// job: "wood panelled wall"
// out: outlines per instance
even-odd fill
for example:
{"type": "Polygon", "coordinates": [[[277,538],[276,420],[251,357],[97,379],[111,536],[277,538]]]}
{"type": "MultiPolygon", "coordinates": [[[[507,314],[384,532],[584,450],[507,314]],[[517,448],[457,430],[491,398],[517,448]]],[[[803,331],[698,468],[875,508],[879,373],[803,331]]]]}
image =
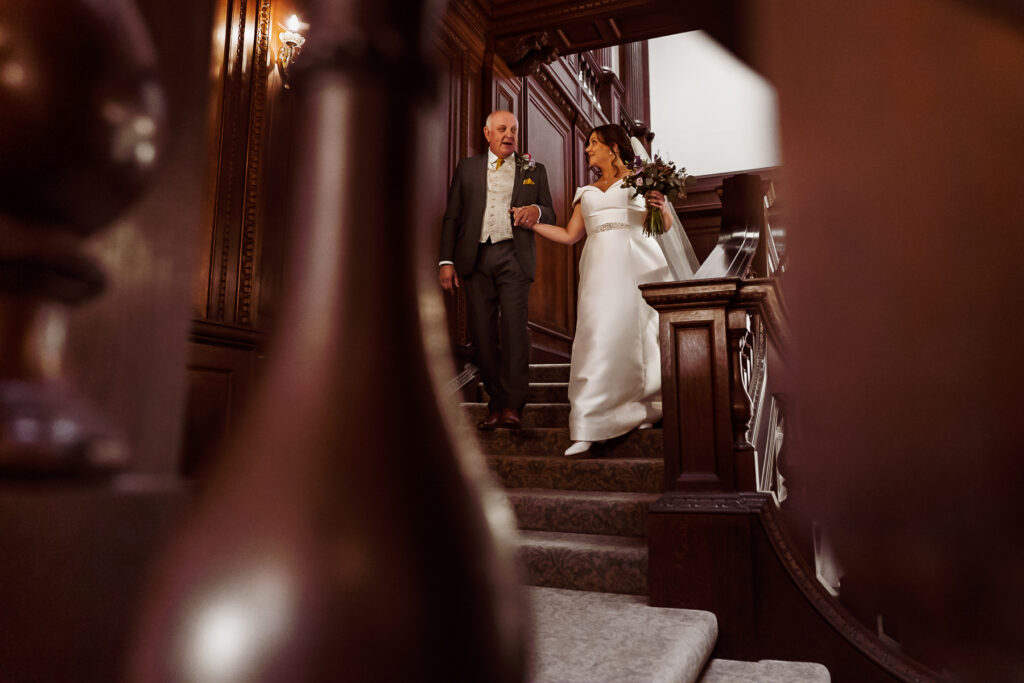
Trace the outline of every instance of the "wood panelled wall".
{"type": "MultiPolygon", "coordinates": [[[[452,2],[435,37],[442,63],[442,110],[448,117],[447,141],[433,143],[446,160],[445,185],[459,159],[486,150],[482,129],[487,112],[499,108],[511,109],[520,119],[519,151],[529,152],[546,167],[559,224],[567,221],[576,187],[592,181],[583,153],[590,129],[608,122],[626,123],[631,129],[648,118],[647,43],[618,46],[582,54],[565,56],[526,75],[513,74],[486,38],[485,24],[472,2],[452,2]],[[611,50],[618,51],[621,78],[603,69],[612,65],[611,50]]],[[[583,243],[568,248],[537,238],[537,275],[530,296],[530,328],[534,362],[568,360],[575,324],[579,257],[583,243]]],[[[465,304],[461,297],[446,297],[449,328],[458,360],[467,360],[470,352],[465,322],[465,304]]],[[[432,244],[438,243],[446,187],[435,189],[434,209],[438,218],[432,244]]]]}
{"type": "Polygon", "coordinates": [[[211,94],[207,116],[211,135],[206,172],[207,204],[197,245],[199,265],[194,280],[191,305],[192,318],[187,375],[188,384],[182,462],[183,474],[195,475],[245,405],[250,394],[282,294],[287,243],[285,182],[290,172],[291,102],[276,65],[278,23],[300,8],[285,0],[217,0],[213,26],[214,44],[211,56],[211,94]]]}
{"type": "MultiPolygon", "coordinates": [[[[211,61],[212,91],[207,116],[211,136],[206,165],[207,201],[197,244],[199,267],[194,280],[182,470],[187,475],[196,475],[245,406],[255,384],[287,278],[287,180],[291,172],[290,149],[293,130],[290,91],[283,89],[275,58],[279,46],[276,26],[293,12],[302,13],[301,0],[216,0],[211,61]]],[[[593,180],[583,152],[591,128],[617,121],[650,142],[647,42],[629,43],[562,57],[527,74],[515,74],[497,53],[486,18],[475,0],[453,0],[433,36],[440,82],[429,134],[418,141],[428,162],[421,175],[424,210],[437,217],[433,233],[421,236],[423,253],[435,255],[449,179],[460,159],[486,150],[482,129],[487,113],[496,108],[510,108],[520,118],[520,147],[546,165],[559,222],[567,220],[576,188],[593,180]]],[[[530,298],[530,327],[534,361],[563,361],[569,358],[575,326],[579,258],[583,243],[568,247],[537,239],[538,272],[530,298]]],[[[471,358],[463,297],[446,297],[449,330],[458,365],[471,358]]],[[[708,252],[718,235],[713,217],[702,233],[708,252]]]]}

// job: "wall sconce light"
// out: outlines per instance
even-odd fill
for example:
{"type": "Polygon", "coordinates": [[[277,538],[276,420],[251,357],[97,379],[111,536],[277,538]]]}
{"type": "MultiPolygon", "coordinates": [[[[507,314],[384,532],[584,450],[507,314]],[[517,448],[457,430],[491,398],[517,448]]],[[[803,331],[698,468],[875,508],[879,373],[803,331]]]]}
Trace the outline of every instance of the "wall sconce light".
{"type": "Polygon", "coordinates": [[[278,65],[282,75],[283,87],[290,90],[289,75],[288,69],[290,65],[297,57],[305,41],[305,37],[299,32],[309,28],[308,24],[301,22],[297,16],[293,14],[288,19],[284,25],[278,25],[283,29],[279,34],[279,38],[282,44],[278,54],[278,65]]]}

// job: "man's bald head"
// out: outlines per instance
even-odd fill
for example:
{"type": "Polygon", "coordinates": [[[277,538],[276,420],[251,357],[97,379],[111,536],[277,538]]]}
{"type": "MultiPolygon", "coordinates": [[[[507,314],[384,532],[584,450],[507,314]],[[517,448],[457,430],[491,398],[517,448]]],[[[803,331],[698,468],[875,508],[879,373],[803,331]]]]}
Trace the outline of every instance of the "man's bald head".
{"type": "Polygon", "coordinates": [[[518,120],[512,112],[503,110],[498,110],[490,113],[485,121],[484,134],[492,153],[503,159],[515,152],[518,140],[518,120]]]}

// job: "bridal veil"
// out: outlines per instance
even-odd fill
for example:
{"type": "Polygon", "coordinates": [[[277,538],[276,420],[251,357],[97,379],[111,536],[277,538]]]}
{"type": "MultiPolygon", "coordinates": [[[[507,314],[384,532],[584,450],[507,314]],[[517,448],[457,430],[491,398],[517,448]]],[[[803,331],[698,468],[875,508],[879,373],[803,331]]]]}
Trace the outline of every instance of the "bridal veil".
{"type": "MultiPolygon", "coordinates": [[[[671,219],[671,227],[665,232],[654,237],[662,249],[670,270],[673,279],[679,281],[692,279],[699,267],[700,263],[676,213],[671,203],[666,202],[664,210],[671,219]]],[[[636,137],[631,137],[631,144],[634,154],[645,163],[650,161],[645,149],[636,137]]]]}

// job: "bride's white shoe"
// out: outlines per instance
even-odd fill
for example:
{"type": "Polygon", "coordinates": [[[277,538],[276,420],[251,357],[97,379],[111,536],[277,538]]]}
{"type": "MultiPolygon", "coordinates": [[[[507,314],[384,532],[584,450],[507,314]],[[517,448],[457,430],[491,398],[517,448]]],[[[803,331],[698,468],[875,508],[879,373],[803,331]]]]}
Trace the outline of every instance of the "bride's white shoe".
{"type": "Polygon", "coordinates": [[[650,429],[654,427],[654,424],[650,422],[646,422],[641,424],[636,428],[639,430],[645,430],[650,429]]]}
{"type": "Polygon", "coordinates": [[[571,444],[564,453],[564,457],[571,458],[580,458],[587,457],[593,442],[589,441],[576,441],[571,444]]]}

